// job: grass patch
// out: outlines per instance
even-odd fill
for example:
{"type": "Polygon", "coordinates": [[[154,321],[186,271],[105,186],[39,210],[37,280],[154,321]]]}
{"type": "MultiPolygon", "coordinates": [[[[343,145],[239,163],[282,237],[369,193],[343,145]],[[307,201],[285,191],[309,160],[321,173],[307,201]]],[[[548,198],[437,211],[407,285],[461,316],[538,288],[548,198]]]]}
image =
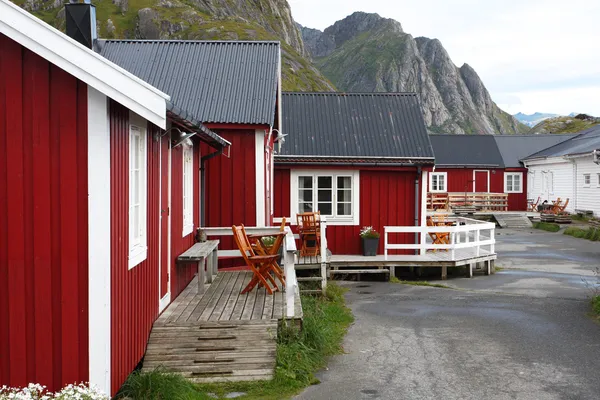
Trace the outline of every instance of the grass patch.
{"type": "Polygon", "coordinates": [[[557,232],[561,229],[559,225],[554,223],[541,222],[537,222],[533,224],[533,228],[544,230],[550,232],[557,232]]]}
{"type": "Polygon", "coordinates": [[[595,295],[597,296],[593,296],[591,300],[592,308],[593,312],[598,316],[600,316],[600,295],[595,295]]]}
{"type": "Polygon", "coordinates": [[[585,229],[576,227],[569,227],[565,230],[564,234],[577,238],[581,238],[586,239],[592,241],[600,241],[600,229],[590,228],[585,229]]]}
{"type": "Polygon", "coordinates": [[[431,283],[427,281],[417,281],[405,280],[401,280],[396,277],[391,277],[390,280],[391,283],[410,285],[417,286],[435,287],[437,288],[454,289],[444,284],[431,283]]]}
{"type": "Polygon", "coordinates": [[[278,335],[277,356],[275,373],[273,381],[249,382],[237,382],[221,384],[194,385],[182,378],[163,369],[148,373],[135,373],[131,375],[117,398],[128,396],[133,399],[163,400],[164,399],[201,400],[214,398],[210,394],[223,398],[230,392],[243,392],[247,394],[238,399],[251,400],[255,399],[272,400],[289,398],[308,386],[319,383],[313,374],[325,366],[329,356],[343,353],[342,340],[354,318],[345,304],[344,295],[345,290],[333,282],[329,282],[325,296],[302,296],[304,318],[302,331],[294,326],[281,327],[278,335]]]}

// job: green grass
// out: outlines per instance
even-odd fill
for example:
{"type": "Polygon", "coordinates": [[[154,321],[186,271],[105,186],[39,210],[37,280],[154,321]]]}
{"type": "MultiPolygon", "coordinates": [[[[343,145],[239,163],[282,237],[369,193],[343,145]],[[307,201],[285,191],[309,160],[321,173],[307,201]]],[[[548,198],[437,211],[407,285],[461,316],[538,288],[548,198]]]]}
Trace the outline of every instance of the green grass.
{"type": "Polygon", "coordinates": [[[560,226],[558,224],[552,223],[541,222],[537,222],[533,224],[533,228],[544,230],[550,232],[557,232],[560,230],[560,226]]]}
{"type": "Polygon", "coordinates": [[[572,236],[576,238],[581,238],[586,239],[592,241],[600,241],[600,229],[590,228],[585,229],[576,227],[568,227],[563,234],[567,235],[572,236]]]}
{"type": "Polygon", "coordinates": [[[444,284],[431,283],[427,281],[417,281],[405,280],[401,280],[396,277],[391,277],[390,280],[391,283],[410,285],[417,286],[435,287],[437,288],[454,289],[444,284]]]}
{"type": "Polygon", "coordinates": [[[592,308],[593,312],[598,316],[600,316],[600,295],[595,295],[597,296],[593,296],[591,300],[592,308]]]}
{"type": "Polygon", "coordinates": [[[135,399],[163,400],[164,399],[201,400],[214,398],[210,394],[223,398],[230,392],[242,392],[247,394],[238,399],[249,400],[275,400],[289,398],[308,386],[319,383],[313,374],[325,366],[329,356],[343,353],[342,341],[353,318],[350,310],[345,306],[344,295],[345,289],[330,281],[325,296],[302,296],[302,302],[304,317],[302,331],[293,326],[280,328],[278,336],[276,369],[274,379],[266,382],[240,382],[221,384],[193,385],[184,379],[165,370],[159,370],[149,373],[135,373],[131,375],[120,393],[119,398],[129,397],[135,399]]]}
{"type": "Polygon", "coordinates": [[[586,222],[590,220],[590,217],[586,215],[582,214],[574,214],[570,216],[573,221],[577,221],[586,222]]]}

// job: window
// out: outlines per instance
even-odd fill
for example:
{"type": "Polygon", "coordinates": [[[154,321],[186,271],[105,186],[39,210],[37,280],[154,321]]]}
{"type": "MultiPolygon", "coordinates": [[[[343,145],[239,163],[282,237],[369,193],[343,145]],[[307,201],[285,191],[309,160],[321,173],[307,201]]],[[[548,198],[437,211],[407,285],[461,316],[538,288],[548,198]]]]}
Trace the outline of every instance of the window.
{"type": "Polygon", "coordinates": [[[194,185],[193,172],[193,144],[184,144],[183,147],[183,234],[184,237],[192,233],[194,227],[193,222],[193,198],[194,194],[193,189],[194,185]]]}
{"type": "Polygon", "coordinates": [[[523,193],[522,180],[522,173],[505,173],[505,187],[504,189],[505,193],[523,193]]]}
{"type": "Polygon", "coordinates": [[[144,119],[138,122],[134,115],[131,119],[129,145],[129,264],[129,268],[131,269],[146,259],[147,255],[146,227],[147,182],[146,178],[147,154],[146,130],[141,126],[144,126],[144,119]]]}
{"type": "Polygon", "coordinates": [[[431,173],[430,188],[430,192],[446,192],[447,190],[447,174],[446,172],[443,172],[439,173],[431,173]]]}
{"type": "Polygon", "coordinates": [[[588,174],[583,174],[583,186],[586,187],[590,187],[591,185],[591,174],[587,173],[588,174]]]}
{"type": "Polygon", "coordinates": [[[328,221],[339,222],[346,224],[358,225],[358,199],[359,173],[354,171],[342,172],[328,172],[316,173],[312,171],[292,171],[292,191],[291,195],[294,206],[293,214],[317,211],[326,216],[328,221]]]}

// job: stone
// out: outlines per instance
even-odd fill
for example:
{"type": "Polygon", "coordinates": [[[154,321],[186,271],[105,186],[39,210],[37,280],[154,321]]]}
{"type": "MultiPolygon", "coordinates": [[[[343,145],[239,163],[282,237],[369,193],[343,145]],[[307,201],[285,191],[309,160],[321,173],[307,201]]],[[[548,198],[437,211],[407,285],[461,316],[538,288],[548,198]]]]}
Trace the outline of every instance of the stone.
{"type": "Polygon", "coordinates": [[[139,39],[160,39],[160,28],[156,21],[158,20],[158,13],[154,10],[150,8],[145,8],[138,11],[138,21],[136,29],[136,37],[139,39]]]}
{"type": "Polygon", "coordinates": [[[244,396],[247,394],[244,392],[232,392],[225,395],[225,398],[230,399],[238,398],[239,397],[244,396]]]}

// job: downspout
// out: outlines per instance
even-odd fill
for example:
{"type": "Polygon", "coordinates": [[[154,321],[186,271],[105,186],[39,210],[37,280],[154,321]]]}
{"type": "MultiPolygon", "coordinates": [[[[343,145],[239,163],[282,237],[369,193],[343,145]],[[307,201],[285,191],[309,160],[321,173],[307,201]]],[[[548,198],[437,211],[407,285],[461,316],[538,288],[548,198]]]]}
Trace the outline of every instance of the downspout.
{"type": "MultiPolygon", "coordinates": [[[[415,205],[414,226],[419,226],[419,218],[420,212],[419,208],[420,192],[420,179],[422,172],[421,165],[417,167],[417,172],[415,180],[415,205]]],[[[419,243],[420,237],[419,233],[415,231],[415,244],[419,243]]],[[[415,249],[415,254],[419,255],[420,253],[419,249],[415,249]]]]}
{"type": "Polygon", "coordinates": [[[201,179],[201,187],[200,210],[200,226],[205,228],[206,224],[206,217],[205,213],[206,197],[206,171],[205,162],[217,156],[223,154],[224,148],[222,145],[218,150],[214,152],[201,157],[200,165],[201,179]]]}

